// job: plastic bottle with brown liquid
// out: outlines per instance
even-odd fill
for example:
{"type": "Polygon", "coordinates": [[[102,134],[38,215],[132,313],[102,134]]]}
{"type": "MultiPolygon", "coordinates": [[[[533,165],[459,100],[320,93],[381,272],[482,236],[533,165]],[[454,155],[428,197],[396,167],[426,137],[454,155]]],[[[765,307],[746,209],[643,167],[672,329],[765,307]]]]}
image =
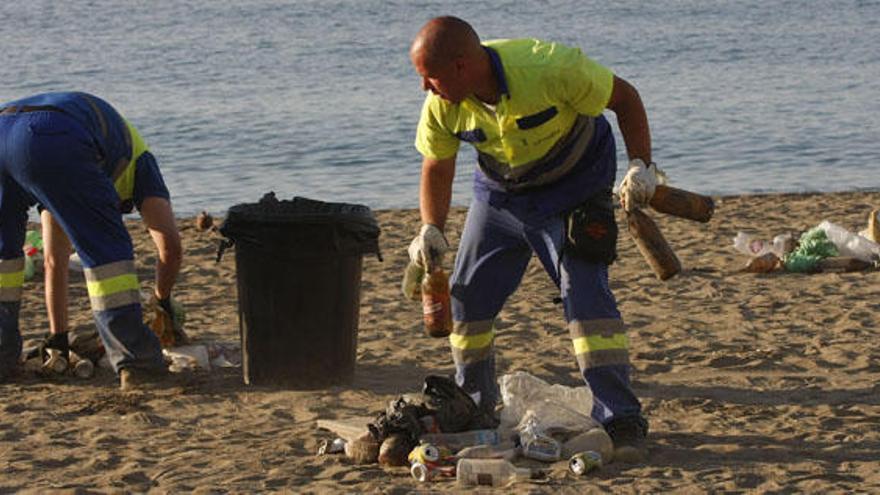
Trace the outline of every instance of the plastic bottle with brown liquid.
{"type": "Polygon", "coordinates": [[[426,272],[422,280],[421,290],[425,331],[429,336],[439,338],[448,336],[452,330],[452,319],[450,295],[448,277],[443,269],[435,266],[431,271],[426,272]]]}

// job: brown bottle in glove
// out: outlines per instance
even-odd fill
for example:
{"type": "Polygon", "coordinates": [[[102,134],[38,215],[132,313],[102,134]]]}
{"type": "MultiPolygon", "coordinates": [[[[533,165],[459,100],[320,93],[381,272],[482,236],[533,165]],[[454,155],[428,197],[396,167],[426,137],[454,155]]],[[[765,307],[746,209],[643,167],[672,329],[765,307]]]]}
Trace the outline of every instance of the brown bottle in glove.
{"type": "Polygon", "coordinates": [[[439,266],[435,266],[432,270],[428,271],[423,278],[421,287],[424,321],[425,330],[429,336],[438,338],[448,336],[452,330],[452,319],[450,293],[447,275],[439,266]]]}

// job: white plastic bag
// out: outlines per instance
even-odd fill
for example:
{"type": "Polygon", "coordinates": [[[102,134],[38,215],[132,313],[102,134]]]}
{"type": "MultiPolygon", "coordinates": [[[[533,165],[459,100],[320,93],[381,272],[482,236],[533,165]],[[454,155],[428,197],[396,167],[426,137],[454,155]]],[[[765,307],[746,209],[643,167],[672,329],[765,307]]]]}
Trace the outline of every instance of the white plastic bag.
{"type": "Polygon", "coordinates": [[[779,258],[783,258],[790,251],[792,234],[782,234],[775,236],[771,242],[756,238],[751,235],[744,232],[738,232],[737,236],[733,240],[733,247],[740,252],[751,257],[759,257],[769,253],[773,253],[779,258]]]}
{"type": "Polygon", "coordinates": [[[192,371],[198,369],[211,370],[211,365],[207,347],[203,345],[189,345],[185,346],[180,346],[168,349],[163,349],[163,354],[171,360],[169,371],[174,372],[178,372],[186,370],[192,371]]]}
{"type": "Polygon", "coordinates": [[[519,424],[530,410],[543,431],[550,434],[556,431],[576,432],[588,430],[599,425],[591,416],[593,401],[591,390],[587,386],[571,387],[556,384],[552,385],[524,371],[519,371],[500,377],[500,391],[504,406],[501,412],[501,425],[512,428],[519,424]]]}
{"type": "Polygon", "coordinates": [[[824,230],[828,238],[837,248],[841,256],[852,257],[868,262],[880,259],[880,245],[860,235],[855,234],[840,226],[826,220],[819,224],[818,228],[824,230]]]}

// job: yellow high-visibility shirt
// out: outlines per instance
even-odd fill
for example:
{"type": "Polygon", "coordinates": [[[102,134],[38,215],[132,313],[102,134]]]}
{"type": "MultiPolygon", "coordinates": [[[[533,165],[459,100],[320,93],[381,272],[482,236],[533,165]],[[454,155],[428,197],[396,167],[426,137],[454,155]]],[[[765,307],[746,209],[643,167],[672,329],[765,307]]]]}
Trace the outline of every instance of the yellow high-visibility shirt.
{"type": "Polygon", "coordinates": [[[494,111],[472,96],[455,105],[430,92],[426,97],[418,126],[415,146],[423,156],[438,159],[451,158],[457,153],[461,141],[470,142],[477,150],[514,169],[543,158],[559,140],[567,135],[578,115],[599,116],[610,99],[613,86],[613,72],[584,55],[578,48],[532,39],[485,41],[499,85],[500,97],[494,111]]]}

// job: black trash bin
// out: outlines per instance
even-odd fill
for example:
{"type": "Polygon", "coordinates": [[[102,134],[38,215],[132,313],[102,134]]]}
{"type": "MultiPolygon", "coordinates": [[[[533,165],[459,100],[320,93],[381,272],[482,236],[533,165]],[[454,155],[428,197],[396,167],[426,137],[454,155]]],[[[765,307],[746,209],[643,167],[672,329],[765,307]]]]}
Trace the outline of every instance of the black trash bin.
{"type": "Polygon", "coordinates": [[[301,197],[280,201],[270,192],[258,203],[239,204],[230,208],[220,231],[235,248],[235,255],[244,382],[248,384],[289,386],[297,388],[317,388],[349,382],[354,376],[363,254],[374,253],[379,256],[378,239],[380,230],[370,208],[360,205],[322,202],[301,197]]]}

